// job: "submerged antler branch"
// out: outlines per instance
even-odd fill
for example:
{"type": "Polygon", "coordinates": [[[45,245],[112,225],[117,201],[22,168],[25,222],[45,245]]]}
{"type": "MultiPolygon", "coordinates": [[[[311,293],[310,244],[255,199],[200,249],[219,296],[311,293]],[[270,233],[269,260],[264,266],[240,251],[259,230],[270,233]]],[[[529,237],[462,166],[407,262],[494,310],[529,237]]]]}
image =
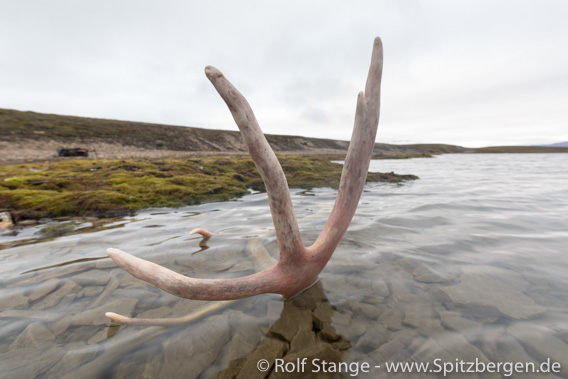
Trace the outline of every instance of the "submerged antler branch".
{"type": "MultiPolygon", "coordinates": [[[[302,242],[287,182],[281,166],[263,134],[250,106],[242,94],[214,67],[206,66],[205,73],[229,108],[238,126],[251,156],[264,181],[279,246],[280,258],[276,265],[256,274],[234,279],[198,279],[186,277],[163,267],[113,248],[107,250],[107,254],[119,265],[136,277],[180,297],[202,300],[230,300],[248,297],[263,293],[278,293],[287,298],[293,297],[316,282],[319,274],[324,268],[347,229],[354,214],[363,189],[373,149],[378,124],[380,104],[380,91],[383,55],[381,39],[377,37],[374,42],[370,68],[364,92],[358,94],[354,128],[342,174],[336,201],[330,216],[316,242],[311,247],[305,247],[302,242]]],[[[212,234],[202,229],[194,231],[209,239],[212,234]]],[[[114,314],[107,314],[114,321],[114,314]]]]}

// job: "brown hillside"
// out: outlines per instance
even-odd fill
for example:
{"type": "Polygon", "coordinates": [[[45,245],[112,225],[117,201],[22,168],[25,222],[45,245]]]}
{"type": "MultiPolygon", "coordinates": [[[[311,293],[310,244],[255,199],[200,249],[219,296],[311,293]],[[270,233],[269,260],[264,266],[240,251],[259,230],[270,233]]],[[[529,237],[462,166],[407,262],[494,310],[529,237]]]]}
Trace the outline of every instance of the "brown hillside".
{"type": "MultiPolygon", "coordinates": [[[[7,164],[50,159],[54,157],[57,147],[80,147],[88,149],[99,158],[157,158],[220,154],[239,155],[247,153],[238,131],[204,129],[200,128],[78,117],[0,109],[0,164],[7,164]]],[[[267,134],[266,138],[276,152],[287,154],[345,154],[348,147],[348,141],[267,134]]],[[[464,148],[458,146],[437,144],[425,145],[391,145],[378,143],[375,147],[375,155],[412,155],[454,153],[463,152],[464,148]]]]}

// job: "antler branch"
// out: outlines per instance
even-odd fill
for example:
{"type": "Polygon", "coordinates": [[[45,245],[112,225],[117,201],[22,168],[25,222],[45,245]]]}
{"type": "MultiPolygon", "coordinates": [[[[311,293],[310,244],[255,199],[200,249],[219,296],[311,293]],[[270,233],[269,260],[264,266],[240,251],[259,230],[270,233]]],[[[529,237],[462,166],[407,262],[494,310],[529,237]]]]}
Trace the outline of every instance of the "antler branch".
{"type": "Polygon", "coordinates": [[[249,104],[242,94],[228,81],[220,71],[211,66],[206,66],[205,73],[229,108],[239,129],[250,154],[265,183],[270,208],[276,232],[280,254],[280,259],[285,261],[303,253],[305,248],[302,243],[298,226],[287,182],[285,175],[277,158],[267,141],[259,126],[255,116],[249,104]]]}
{"type": "Polygon", "coordinates": [[[358,94],[356,112],[353,132],[343,169],[336,201],[329,218],[316,242],[309,249],[310,253],[314,255],[314,259],[327,262],[346,231],[353,217],[364,187],[376,136],[380,111],[380,88],[382,75],[383,49],[381,39],[376,36],[374,43],[371,64],[368,75],[365,91],[358,94]]]}
{"type": "MultiPolygon", "coordinates": [[[[281,166],[263,134],[250,106],[242,94],[214,67],[206,66],[205,73],[225,102],[239,128],[251,156],[264,181],[279,246],[280,258],[277,265],[255,274],[235,279],[199,279],[189,278],[158,265],[133,256],[117,249],[108,249],[107,254],[119,265],[136,277],[180,297],[202,300],[232,300],[264,293],[279,293],[286,298],[293,297],[316,282],[319,274],[330,258],[349,225],[357,207],[366,178],[378,125],[383,54],[381,40],[377,37],[374,42],[371,64],[364,93],[358,95],[354,129],[342,174],[336,202],[329,218],[316,242],[308,248],[303,246],[287,182],[281,166]]],[[[213,234],[198,228],[195,232],[209,238],[213,234]]],[[[117,316],[109,313],[108,317],[118,322],[125,322],[117,316]]]]}

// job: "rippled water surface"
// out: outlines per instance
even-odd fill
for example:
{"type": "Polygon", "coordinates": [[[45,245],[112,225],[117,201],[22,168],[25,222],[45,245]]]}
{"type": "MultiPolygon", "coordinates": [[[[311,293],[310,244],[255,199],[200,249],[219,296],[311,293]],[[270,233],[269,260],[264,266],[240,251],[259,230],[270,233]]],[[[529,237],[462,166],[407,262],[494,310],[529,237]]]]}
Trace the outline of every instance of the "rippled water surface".
{"type": "MultiPolygon", "coordinates": [[[[388,377],[385,362],[429,362],[434,372],[446,362],[501,362],[524,363],[559,362],[559,372],[542,377],[568,377],[568,156],[562,154],[506,155],[445,155],[427,159],[373,161],[370,170],[420,175],[420,180],[402,184],[368,183],[353,222],[315,287],[293,300],[283,301],[278,295],[264,295],[233,302],[203,302],[179,299],[134,278],[115,265],[103,252],[113,246],[194,277],[240,277],[260,270],[279,256],[265,194],[254,194],[234,201],[173,209],[150,210],[94,229],[89,221],[66,226],[76,233],[0,250],[0,365],[3,378],[53,377],[59,378],[138,377],[158,378],[261,377],[296,377],[277,370],[275,359],[284,359],[289,370],[307,372],[318,367],[300,365],[298,359],[327,361],[329,366],[319,366],[319,371],[342,371],[348,378],[367,362],[370,374],[358,373],[360,377],[388,377]],[[113,326],[104,315],[107,310],[136,318],[167,320],[180,325],[113,326]],[[221,234],[204,243],[188,232],[197,226],[221,234]],[[257,366],[262,358],[268,360],[269,370],[261,373],[257,366]]],[[[335,197],[334,189],[319,189],[293,192],[293,199],[305,244],[313,243],[327,218],[335,197]]],[[[4,232],[0,237],[2,246],[36,237],[45,225],[4,232]]],[[[499,373],[467,374],[467,377],[501,378],[507,371],[499,373]]],[[[402,377],[423,377],[419,374],[398,374],[402,377]]],[[[520,373],[512,377],[539,377],[520,373]]],[[[427,377],[443,376],[431,372],[427,377]]]]}

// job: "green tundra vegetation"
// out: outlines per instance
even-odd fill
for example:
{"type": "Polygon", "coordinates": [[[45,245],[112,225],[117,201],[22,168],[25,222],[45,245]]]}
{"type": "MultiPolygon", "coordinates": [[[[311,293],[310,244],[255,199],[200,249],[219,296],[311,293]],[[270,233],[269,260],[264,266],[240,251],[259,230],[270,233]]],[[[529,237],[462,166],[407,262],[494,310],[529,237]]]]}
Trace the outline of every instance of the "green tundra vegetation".
{"type": "MultiPolygon", "coordinates": [[[[125,215],[141,209],[153,207],[177,207],[205,202],[226,200],[244,195],[251,189],[264,191],[264,184],[250,157],[236,157],[232,156],[185,159],[146,160],[106,160],[74,159],[6,166],[0,167],[0,208],[12,210],[22,219],[36,219],[46,217],[82,216],[111,217],[125,215]]],[[[325,156],[284,155],[279,158],[291,188],[338,187],[342,165],[331,161],[339,157],[325,156]]],[[[399,182],[418,178],[412,175],[369,173],[367,181],[399,182]]]]}

